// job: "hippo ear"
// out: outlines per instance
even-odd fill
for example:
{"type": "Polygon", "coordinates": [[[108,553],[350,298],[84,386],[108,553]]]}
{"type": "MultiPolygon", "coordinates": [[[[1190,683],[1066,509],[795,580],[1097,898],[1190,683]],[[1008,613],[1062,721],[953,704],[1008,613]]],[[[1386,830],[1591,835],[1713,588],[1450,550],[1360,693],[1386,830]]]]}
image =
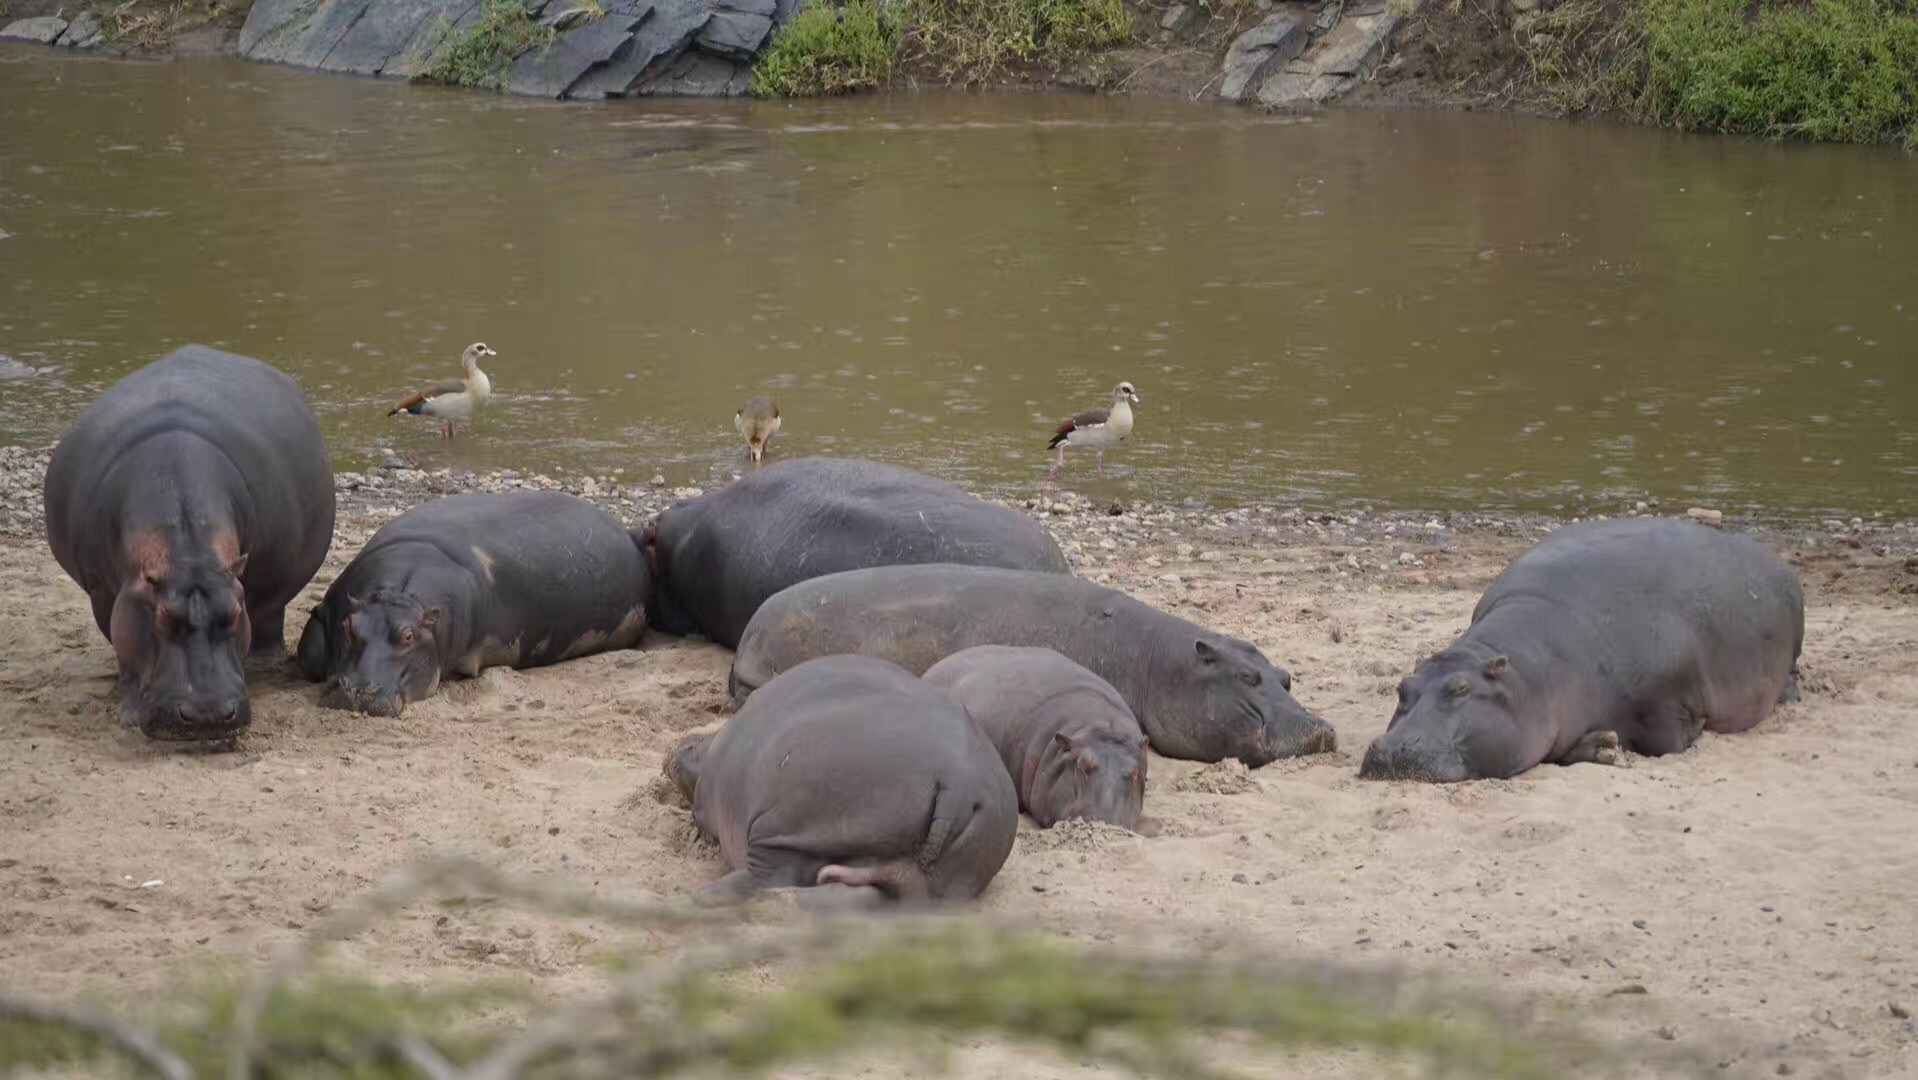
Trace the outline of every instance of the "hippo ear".
{"type": "Polygon", "coordinates": [[[1195,639],[1195,651],[1201,661],[1208,664],[1216,662],[1220,656],[1217,648],[1203,639],[1195,639]]]}
{"type": "Polygon", "coordinates": [[[426,610],[419,619],[419,626],[423,629],[431,630],[437,626],[441,615],[441,609],[437,606],[426,610]]]}
{"type": "Polygon", "coordinates": [[[1061,753],[1070,754],[1075,750],[1074,744],[1070,736],[1064,732],[1055,733],[1054,741],[1061,753]]]}
{"type": "Polygon", "coordinates": [[[229,572],[236,581],[242,577],[247,566],[249,557],[249,553],[241,553],[228,567],[229,572]]]}
{"type": "Polygon", "coordinates": [[[155,591],[161,591],[165,585],[165,579],[163,573],[157,570],[148,570],[142,575],[144,583],[147,587],[155,591]]]}
{"type": "Polygon", "coordinates": [[[364,603],[361,598],[348,595],[347,599],[348,607],[348,617],[359,612],[363,609],[364,603]]]}
{"type": "Polygon", "coordinates": [[[1501,654],[1488,661],[1483,670],[1484,677],[1490,680],[1496,680],[1508,672],[1510,667],[1508,658],[1501,654]]]}

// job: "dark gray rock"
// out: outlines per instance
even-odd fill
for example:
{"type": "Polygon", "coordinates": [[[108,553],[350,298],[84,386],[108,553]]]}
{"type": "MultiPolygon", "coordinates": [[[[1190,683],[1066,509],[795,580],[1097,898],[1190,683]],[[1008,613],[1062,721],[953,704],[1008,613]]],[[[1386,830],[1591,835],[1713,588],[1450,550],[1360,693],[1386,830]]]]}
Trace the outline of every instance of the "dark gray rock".
{"type": "Polygon", "coordinates": [[[593,67],[607,61],[632,44],[632,31],[642,21],[640,16],[610,14],[567,31],[549,45],[529,51],[514,62],[504,86],[510,93],[557,99],[593,67]]]}
{"type": "Polygon", "coordinates": [[[591,71],[567,92],[567,96],[576,99],[593,99],[626,95],[642,82],[661,77],[670,63],[688,48],[711,14],[702,0],[647,0],[650,12],[633,36],[631,47],[617,58],[591,71]]]}
{"type": "Polygon", "coordinates": [[[660,78],[648,80],[640,89],[641,93],[656,96],[699,96],[706,97],[741,96],[748,92],[752,68],[694,49],[682,54],[660,78]]]}
{"type": "Polygon", "coordinates": [[[23,41],[47,45],[53,44],[68,28],[67,20],[53,16],[20,19],[0,30],[0,39],[23,41]]]}
{"type": "Polygon", "coordinates": [[[482,13],[480,0],[452,0],[442,6],[440,14],[430,17],[420,24],[409,38],[383,64],[377,73],[385,76],[412,78],[429,65],[436,51],[446,43],[466,32],[478,21],[482,13]]]}
{"type": "Polygon", "coordinates": [[[1285,10],[1273,14],[1235,40],[1229,48],[1224,64],[1220,95],[1224,100],[1237,102],[1302,52],[1311,37],[1309,16],[1299,11],[1285,10]]]}
{"type": "Polygon", "coordinates": [[[93,48],[102,42],[102,23],[98,16],[91,12],[84,12],[74,18],[57,42],[60,46],[79,49],[93,48]]]}
{"type": "Polygon", "coordinates": [[[1401,20],[1400,16],[1390,13],[1360,17],[1347,17],[1320,41],[1318,48],[1314,50],[1317,70],[1323,74],[1361,77],[1370,72],[1382,55],[1391,36],[1401,20]]]}
{"type": "MultiPolygon", "coordinates": [[[[761,14],[720,9],[714,12],[694,41],[699,47],[709,52],[732,59],[750,62],[769,36],[772,29],[771,13],[761,14]]],[[[766,6],[771,9],[771,0],[765,0],[766,6]]]]}
{"type": "Polygon", "coordinates": [[[464,12],[466,0],[375,0],[360,19],[353,23],[320,64],[324,70],[362,74],[377,74],[406,49],[423,28],[437,26],[443,21],[448,26],[464,12]]]}
{"type": "Polygon", "coordinates": [[[251,59],[282,63],[305,68],[318,68],[354,25],[365,15],[374,0],[319,0],[305,19],[290,22],[258,42],[251,51],[243,53],[251,59]]]}
{"type": "Polygon", "coordinates": [[[319,0],[255,0],[240,31],[237,46],[241,56],[252,57],[263,42],[292,27],[293,32],[311,18],[319,0]]]}

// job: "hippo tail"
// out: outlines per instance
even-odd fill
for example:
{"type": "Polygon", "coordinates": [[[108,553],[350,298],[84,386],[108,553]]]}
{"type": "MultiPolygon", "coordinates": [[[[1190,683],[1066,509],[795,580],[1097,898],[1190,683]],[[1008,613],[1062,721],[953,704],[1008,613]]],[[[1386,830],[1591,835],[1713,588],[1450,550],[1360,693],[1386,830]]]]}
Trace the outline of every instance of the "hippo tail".
{"type": "Polygon", "coordinates": [[[659,576],[657,550],[657,525],[656,521],[628,531],[628,535],[638,550],[644,562],[649,575],[656,584],[659,576]]]}

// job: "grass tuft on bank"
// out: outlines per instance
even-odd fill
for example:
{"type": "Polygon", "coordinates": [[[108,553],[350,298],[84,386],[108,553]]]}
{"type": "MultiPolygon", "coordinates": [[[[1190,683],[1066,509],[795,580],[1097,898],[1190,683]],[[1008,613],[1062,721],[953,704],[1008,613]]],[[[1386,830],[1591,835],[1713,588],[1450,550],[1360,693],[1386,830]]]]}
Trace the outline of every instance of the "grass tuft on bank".
{"type": "Polygon", "coordinates": [[[901,42],[902,29],[877,0],[849,0],[838,10],[823,0],[810,0],[785,23],[755,63],[751,93],[765,98],[832,95],[877,88],[890,80],[901,42]]]}
{"type": "Polygon", "coordinates": [[[1918,3],[1913,0],[1757,0],[1649,0],[1640,0],[1635,16],[1642,31],[1642,55],[1626,58],[1636,76],[1630,108],[1644,120],[1685,129],[1864,143],[1895,141],[1918,147],[1918,3]]]}
{"type": "Polygon", "coordinates": [[[836,8],[827,0],[810,0],[776,34],[755,65],[752,92],[762,97],[829,95],[885,86],[902,64],[930,70],[946,81],[976,84],[1019,69],[1064,70],[1079,64],[1097,50],[1130,40],[1133,16],[1123,0],[850,0],[836,8]]]}
{"type": "Polygon", "coordinates": [[[416,76],[416,80],[460,86],[500,89],[514,59],[531,48],[548,46],[556,36],[554,29],[536,22],[521,0],[481,0],[479,19],[463,33],[454,36],[454,27],[442,17],[438,41],[425,68],[416,76]]]}

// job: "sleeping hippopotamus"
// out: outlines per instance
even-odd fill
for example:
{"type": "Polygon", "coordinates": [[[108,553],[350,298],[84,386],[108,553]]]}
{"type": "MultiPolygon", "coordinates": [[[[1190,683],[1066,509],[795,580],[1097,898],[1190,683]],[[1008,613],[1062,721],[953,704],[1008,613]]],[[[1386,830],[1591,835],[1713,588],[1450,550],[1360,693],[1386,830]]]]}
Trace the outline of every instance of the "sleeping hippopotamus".
{"type": "Polygon", "coordinates": [[[901,900],[969,899],[982,893],[1009,856],[1017,828],[1018,800],[1010,778],[985,736],[951,697],[890,663],[856,656],[833,656],[799,665],[778,678],[714,733],[695,733],[680,741],[667,762],[667,773],[692,803],[698,829],[718,842],[731,873],[699,891],[699,900],[715,904],[743,901],[764,887],[837,886],[901,900]]]}
{"type": "Polygon", "coordinates": [[[380,528],[332,585],[309,619],[299,645],[300,670],[311,681],[328,680],[322,704],[380,715],[398,715],[407,703],[431,696],[448,673],[475,676],[487,666],[533,667],[636,645],[645,631],[651,581],[634,536],[603,510],[585,500],[552,491],[457,495],[418,506],[380,528]]]}
{"type": "Polygon", "coordinates": [[[1705,730],[1739,732],[1761,722],[1775,703],[1795,696],[1796,664],[1803,638],[1803,597],[1794,571],[1756,541],[1692,523],[1665,519],[1626,519],[1576,524],[1559,529],[1518,558],[1483,593],[1468,629],[1447,649],[1423,660],[1399,686],[1399,703],[1386,733],[1368,748],[1359,775],[1373,779],[1411,779],[1440,782],[1510,777],[1543,762],[1617,762],[1620,747],[1649,756],[1683,751],[1705,730]]]}
{"type": "Polygon", "coordinates": [[[742,701],[776,675],[818,655],[852,653],[888,659],[918,674],[959,650],[990,644],[1048,647],[1111,683],[1132,710],[1156,750],[1167,757],[1213,762],[1235,757],[1254,768],[1281,757],[1331,751],[1337,742],[1332,728],[1305,710],[1289,693],[1291,678],[1247,642],[1213,632],[1072,575],[938,564],[884,567],[828,575],[791,586],[763,604],[742,636],[729,681],[735,701],[742,701]]]}
{"type": "Polygon", "coordinates": [[[238,735],[251,723],[244,660],[251,651],[284,649],[284,608],[320,567],[331,541],[335,515],[333,475],[316,418],[293,379],[257,360],[190,344],[122,379],[83,411],[54,451],[43,485],[48,538],[59,565],[87,592],[97,626],[112,644],[120,665],[120,723],[162,740],[223,740],[238,735]]]}
{"type": "Polygon", "coordinates": [[[724,488],[665,510],[648,533],[648,553],[657,583],[653,627],[674,635],[697,632],[731,649],[761,603],[787,586],[829,573],[876,566],[941,562],[1065,573],[1070,569],[1057,544],[1042,526],[1023,514],[977,500],[955,485],[900,467],[859,460],[805,458],[772,464],[724,488]]]}
{"type": "Polygon", "coordinates": [[[1021,806],[1042,829],[1075,817],[1135,829],[1142,810],[1147,768],[1147,741],[1133,713],[1109,683],[1050,649],[988,645],[961,650],[933,665],[921,678],[949,692],[992,742],[1014,781],[1021,806]]]}

